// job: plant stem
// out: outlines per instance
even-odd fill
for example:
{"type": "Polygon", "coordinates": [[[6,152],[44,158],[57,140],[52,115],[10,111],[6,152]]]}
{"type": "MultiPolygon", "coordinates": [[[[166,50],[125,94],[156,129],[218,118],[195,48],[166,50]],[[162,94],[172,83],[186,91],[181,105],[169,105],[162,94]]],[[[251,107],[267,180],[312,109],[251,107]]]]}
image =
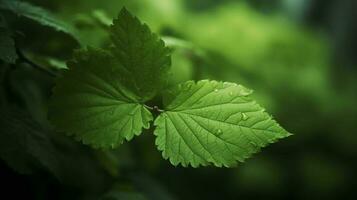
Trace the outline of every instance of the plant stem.
{"type": "Polygon", "coordinates": [[[161,113],[165,111],[161,109],[157,106],[152,106],[154,107],[148,106],[144,104],[144,107],[150,110],[160,112],[161,113]]]}

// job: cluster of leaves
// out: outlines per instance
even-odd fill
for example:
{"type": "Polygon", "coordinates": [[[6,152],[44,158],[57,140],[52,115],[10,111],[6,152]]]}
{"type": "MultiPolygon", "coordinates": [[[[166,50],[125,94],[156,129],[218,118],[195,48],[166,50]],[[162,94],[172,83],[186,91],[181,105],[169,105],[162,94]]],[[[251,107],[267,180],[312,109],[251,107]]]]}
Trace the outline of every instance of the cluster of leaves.
{"type": "Polygon", "coordinates": [[[115,148],[125,140],[130,140],[136,135],[140,135],[143,129],[148,129],[153,118],[152,112],[159,112],[159,116],[155,120],[156,145],[162,152],[164,158],[170,160],[173,165],[194,166],[213,164],[217,166],[231,167],[236,165],[237,161],[242,161],[268,144],[291,134],[280,127],[250,96],[252,91],[242,86],[233,83],[204,80],[196,82],[190,81],[181,84],[172,89],[165,88],[168,82],[170,62],[170,51],[161,39],[124,8],[110,27],[112,46],[108,49],[89,48],[75,52],[73,59],[68,64],[68,69],[57,82],[50,107],[50,119],[61,130],[86,144],[99,148],[115,148]],[[159,109],[157,105],[152,106],[144,104],[160,94],[162,96],[164,109],[159,109]]]}
{"type": "MultiPolygon", "coordinates": [[[[156,144],[165,159],[169,159],[173,165],[191,166],[195,167],[209,165],[231,167],[244,160],[267,145],[290,135],[273,120],[251,97],[252,91],[239,84],[206,80],[196,81],[189,81],[176,85],[172,81],[176,71],[170,70],[173,49],[167,48],[163,40],[124,8],[109,28],[111,47],[102,49],[89,47],[75,52],[72,59],[64,66],[59,60],[53,59],[48,60],[58,69],[63,69],[63,75],[46,66],[39,65],[36,60],[32,61],[19,45],[16,34],[24,34],[10,26],[13,20],[9,15],[28,20],[70,37],[82,44],[82,39],[75,28],[46,10],[22,1],[1,0],[0,10],[4,12],[0,16],[1,88],[0,109],[2,114],[0,124],[4,131],[0,136],[0,158],[16,171],[22,174],[29,174],[43,168],[63,183],[90,190],[103,192],[104,184],[94,190],[94,183],[102,181],[108,175],[98,170],[100,164],[113,176],[117,175],[116,163],[111,163],[111,155],[100,151],[94,151],[100,159],[93,158],[92,151],[58,135],[46,119],[47,106],[46,101],[37,96],[38,88],[26,80],[41,82],[33,71],[39,70],[52,78],[59,76],[49,108],[49,116],[57,129],[88,145],[102,149],[112,149],[148,129],[156,136],[156,144]],[[75,181],[70,174],[78,174],[75,181]],[[20,77],[12,77],[20,71],[20,77]],[[28,72],[28,67],[35,68],[28,72]],[[11,102],[15,99],[20,102],[11,102]],[[84,169],[80,166],[89,166],[84,169]]],[[[163,38],[168,45],[193,50],[197,54],[203,56],[201,51],[188,42],[172,37],[163,38]]],[[[127,193],[120,189],[115,189],[106,196],[120,198],[127,197],[140,198],[137,193],[127,193]]],[[[52,83],[45,82],[40,90],[45,90],[46,95],[52,83]]]]}
{"type": "MultiPolygon", "coordinates": [[[[354,74],[349,72],[342,76],[335,72],[331,73],[329,49],[322,33],[299,27],[285,18],[281,19],[281,13],[259,13],[245,2],[215,1],[209,9],[202,9],[203,1],[197,7],[196,2],[176,0],[166,1],[144,0],[109,0],[104,3],[99,0],[63,0],[59,1],[29,0],[32,4],[14,0],[0,0],[1,19],[0,44],[0,70],[5,72],[0,79],[0,125],[0,177],[7,173],[3,180],[9,188],[9,180],[15,181],[18,191],[24,183],[20,177],[27,177],[49,187],[58,179],[62,182],[54,187],[89,197],[91,193],[113,185],[113,179],[121,185],[110,190],[106,198],[143,198],[142,189],[153,191],[151,182],[139,188],[126,176],[138,175],[139,180],[143,179],[140,172],[146,173],[165,183],[165,187],[183,199],[218,199],[223,193],[233,199],[258,195],[294,196],[309,191],[327,196],[338,192],[346,194],[353,189],[348,180],[353,178],[353,162],[356,150],[354,131],[356,92],[354,74]],[[64,78],[74,69],[83,69],[84,81],[92,71],[77,65],[92,52],[98,52],[106,58],[104,62],[93,67],[97,77],[108,77],[104,71],[112,71],[103,64],[108,62],[115,66],[120,65],[122,59],[112,52],[111,48],[116,48],[108,34],[113,34],[109,27],[114,17],[123,4],[149,25],[152,30],[162,35],[167,46],[173,47],[171,68],[153,98],[145,96],[123,78],[138,79],[130,72],[113,73],[113,78],[103,80],[107,83],[118,83],[117,87],[136,97],[132,106],[139,104],[148,118],[149,129],[144,128],[144,122],[132,135],[143,133],[130,142],[124,142],[128,134],[121,131],[119,125],[110,124],[106,127],[100,126],[121,116],[129,121],[127,105],[103,107],[103,113],[97,113],[93,107],[87,113],[83,107],[83,122],[88,128],[97,127],[117,138],[104,142],[96,138],[91,139],[80,127],[79,122],[70,122],[56,127],[65,130],[69,124],[77,126],[79,131],[63,131],[92,146],[109,145],[104,150],[91,148],[54,131],[47,120],[48,101],[54,78],[61,76],[62,69],[67,69],[65,61],[70,58],[72,50],[78,46],[71,45],[69,40],[77,40],[83,46],[89,45],[104,48],[78,51],[69,63],[70,69],[64,71],[64,78]],[[249,86],[257,92],[243,96],[245,100],[254,98],[287,127],[300,133],[298,137],[274,146],[243,165],[232,169],[203,168],[197,171],[189,168],[171,168],[170,163],[163,160],[153,144],[154,138],[169,145],[158,145],[165,157],[175,162],[188,163],[191,158],[181,157],[180,154],[190,155],[185,142],[198,154],[191,155],[196,164],[207,165],[215,161],[229,163],[242,160],[246,154],[240,154],[234,145],[223,143],[222,138],[239,145],[247,145],[247,154],[258,150],[262,137],[256,139],[249,129],[218,122],[230,113],[238,113],[227,121],[250,127],[255,117],[237,107],[236,102],[200,109],[217,101],[205,98],[197,100],[204,91],[192,92],[200,85],[205,85],[204,90],[208,90],[208,85],[227,86],[235,82],[249,86]],[[184,96],[184,91],[193,95],[189,102],[196,105],[175,106],[184,96]],[[232,83],[224,83],[209,81],[183,83],[189,80],[199,80],[203,79],[226,80],[232,83]],[[31,174],[31,176],[16,175],[7,179],[12,172],[5,164],[22,174],[31,174]],[[332,87],[332,77],[343,77],[337,87],[332,87]],[[111,175],[104,185],[101,180],[103,172],[111,175]],[[233,159],[229,156],[228,147],[237,156],[233,159]],[[245,131],[254,138],[240,136],[245,131]],[[115,147],[123,142],[119,149],[111,150],[113,143],[115,147]],[[47,172],[46,176],[38,177],[39,172],[47,172]],[[202,147],[199,141],[211,152],[212,156],[202,147]],[[87,190],[73,189],[73,184],[87,190]],[[110,112],[104,112],[104,108],[114,111],[112,116],[110,112]],[[210,129],[208,134],[202,127],[210,129]],[[182,83],[180,89],[176,83],[182,83]],[[180,139],[181,134],[185,140],[180,139]]],[[[73,97],[85,92],[87,96],[95,96],[109,89],[96,79],[88,81],[103,90],[94,92],[77,85],[82,82],[82,73],[79,78],[67,85],[75,94],[65,94],[73,97]]],[[[229,103],[230,90],[216,88],[209,97],[218,96],[229,103]]],[[[51,117],[64,114],[61,118],[72,118],[63,109],[74,109],[64,103],[60,113],[50,109],[51,117]]],[[[59,199],[73,199],[72,195],[62,191],[59,199]]],[[[74,102],[81,107],[88,104],[86,98],[74,102]]],[[[106,136],[98,129],[98,136],[106,136]]],[[[261,131],[252,129],[259,136],[261,131]]],[[[171,199],[154,197],[150,199],[171,199]]]]}

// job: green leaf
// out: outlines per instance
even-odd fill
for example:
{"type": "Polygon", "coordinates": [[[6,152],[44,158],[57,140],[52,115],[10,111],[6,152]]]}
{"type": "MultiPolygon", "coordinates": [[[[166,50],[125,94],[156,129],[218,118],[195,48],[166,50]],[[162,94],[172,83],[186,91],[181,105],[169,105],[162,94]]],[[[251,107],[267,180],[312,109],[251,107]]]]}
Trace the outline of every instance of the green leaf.
{"type": "Polygon", "coordinates": [[[32,4],[26,2],[15,0],[1,0],[0,3],[0,9],[9,11],[19,16],[21,16],[32,20],[44,26],[47,26],[53,28],[58,31],[65,33],[69,35],[78,41],[80,41],[78,34],[74,28],[69,24],[63,21],[48,11],[40,7],[32,5],[32,4]]]}
{"type": "Polygon", "coordinates": [[[191,81],[187,82],[174,91],[166,95],[164,101],[166,111],[160,114],[155,121],[156,128],[155,133],[156,137],[156,144],[162,153],[164,158],[170,160],[173,165],[180,164],[184,166],[192,165],[194,167],[201,165],[213,164],[219,167],[223,166],[227,167],[231,167],[236,165],[238,161],[242,162],[253,154],[257,152],[263,147],[280,139],[291,135],[277,124],[256,102],[249,97],[252,91],[243,87],[243,86],[232,83],[203,80],[196,83],[191,81]]]}
{"type": "Polygon", "coordinates": [[[62,78],[58,79],[51,102],[49,112],[49,117],[56,126],[86,144],[90,144],[94,147],[103,148],[115,147],[122,143],[124,139],[129,140],[142,132],[142,128],[148,128],[152,119],[152,115],[143,105],[139,103],[139,97],[130,91],[121,83],[121,79],[125,78],[119,69],[117,60],[107,51],[90,48],[87,50],[83,50],[76,52],[72,61],[68,62],[69,69],[65,72],[62,78]]]}
{"type": "Polygon", "coordinates": [[[127,78],[124,84],[142,98],[142,102],[153,98],[158,93],[159,93],[168,81],[167,76],[171,64],[170,49],[166,47],[164,42],[155,34],[151,32],[149,28],[146,24],[142,24],[137,18],[132,15],[124,8],[121,11],[117,19],[113,20],[113,24],[110,28],[111,32],[111,37],[115,47],[111,49],[113,53],[119,61],[121,66],[127,71],[127,78]]]}

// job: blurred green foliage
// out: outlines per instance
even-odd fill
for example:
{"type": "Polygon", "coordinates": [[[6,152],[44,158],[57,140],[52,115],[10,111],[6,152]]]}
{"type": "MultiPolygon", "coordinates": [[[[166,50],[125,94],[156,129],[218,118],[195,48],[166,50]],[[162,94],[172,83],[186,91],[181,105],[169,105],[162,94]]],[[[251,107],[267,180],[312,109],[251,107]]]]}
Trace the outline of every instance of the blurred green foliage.
{"type": "MultiPolygon", "coordinates": [[[[20,162],[30,159],[30,164],[22,165],[33,175],[19,175],[7,167],[13,167],[2,154],[1,171],[2,182],[7,182],[7,188],[16,188],[32,199],[83,199],[197,199],[251,199],[255,198],[304,199],[322,198],[327,199],[355,198],[354,188],[357,146],[356,126],[357,116],[357,93],[356,66],[348,68],[342,66],[344,62],[335,58],[335,49],[327,32],[319,27],[308,26],[301,22],[293,21],[288,15],[303,15],[302,11],[290,4],[287,10],[276,1],[270,5],[256,1],[245,1],[123,0],[100,1],[96,0],[63,0],[59,1],[31,0],[33,4],[45,8],[60,20],[74,27],[80,39],[80,44],[69,35],[7,11],[0,11],[9,25],[6,29],[15,40],[17,51],[23,53],[13,65],[0,60],[0,88],[1,135],[14,130],[19,135],[34,133],[44,134],[34,142],[45,141],[46,145],[35,145],[40,148],[50,145],[52,155],[37,155],[29,146],[23,147],[14,144],[14,152],[18,152],[17,147],[24,150],[17,156],[30,156],[20,162]],[[161,34],[169,46],[173,48],[173,72],[171,76],[171,84],[193,79],[197,80],[205,78],[238,82],[255,90],[255,96],[294,136],[270,147],[260,154],[234,169],[201,168],[197,169],[175,168],[161,158],[153,145],[154,137],[146,133],[131,144],[127,144],[114,151],[103,152],[90,149],[57,134],[47,120],[47,101],[51,93],[54,75],[58,75],[74,49],[85,46],[106,47],[108,22],[118,13],[122,6],[126,7],[154,30],[161,34]],[[53,175],[53,165],[61,170],[53,175]],[[46,166],[49,157],[52,166],[46,166]],[[33,124],[38,124],[40,132],[33,124]],[[31,185],[31,190],[24,189],[31,185]]],[[[1,150],[5,151],[6,143],[11,142],[1,138],[1,150]]]]}

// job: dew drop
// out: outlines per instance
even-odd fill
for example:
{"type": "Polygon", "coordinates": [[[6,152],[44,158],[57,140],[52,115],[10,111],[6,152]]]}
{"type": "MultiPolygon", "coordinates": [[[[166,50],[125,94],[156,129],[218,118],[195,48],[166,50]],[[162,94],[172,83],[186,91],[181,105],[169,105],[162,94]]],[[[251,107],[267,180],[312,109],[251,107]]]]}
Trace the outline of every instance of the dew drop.
{"type": "Polygon", "coordinates": [[[127,114],[130,116],[135,116],[136,112],[135,110],[130,112],[127,114]]]}
{"type": "Polygon", "coordinates": [[[193,83],[190,82],[188,83],[183,86],[183,90],[187,90],[186,91],[190,89],[192,87],[193,83]]]}
{"type": "Polygon", "coordinates": [[[217,129],[216,134],[218,136],[223,134],[223,131],[221,129],[217,129]]]}
{"type": "Polygon", "coordinates": [[[248,118],[248,116],[244,113],[242,113],[242,120],[247,120],[248,118]]]}
{"type": "Polygon", "coordinates": [[[253,92],[251,90],[245,89],[243,90],[241,90],[240,93],[241,96],[247,96],[251,94],[253,92]]]}
{"type": "Polygon", "coordinates": [[[211,82],[214,87],[218,85],[218,82],[216,81],[211,81],[211,82]]]}
{"type": "Polygon", "coordinates": [[[214,89],[214,92],[218,92],[219,90],[218,89],[214,89]]]}
{"type": "Polygon", "coordinates": [[[231,91],[230,93],[229,91],[229,95],[232,96],[235,94],[231,91]]]}

